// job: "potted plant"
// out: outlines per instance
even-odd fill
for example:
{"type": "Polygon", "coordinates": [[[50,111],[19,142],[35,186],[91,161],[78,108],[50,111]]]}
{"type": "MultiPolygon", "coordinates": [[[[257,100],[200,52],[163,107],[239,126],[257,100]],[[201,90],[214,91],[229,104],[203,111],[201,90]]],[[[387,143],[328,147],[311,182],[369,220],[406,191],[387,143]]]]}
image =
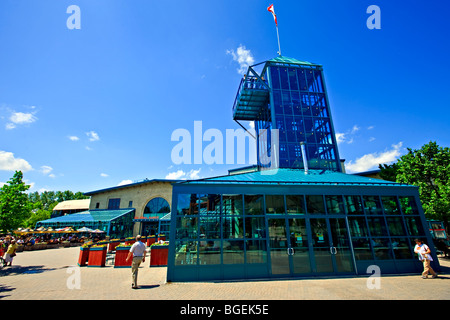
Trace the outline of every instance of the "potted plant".
{"type": "Polygon", "coordinates": [[[120,239],[113,239],[109,241],[108,248],[108,252],[110,252],[115,251],[115,249],[120,243],[120,239]]]}
{"type": "Polygon", "coordinates": [[[147,247],[149,247],[154,243],[156,242],[156,236],[154,235],[150,236],[147,236],[147,244],[146,242],[147,247]]]}
{"type": "Polygon", "coordinates": [[[115,249],[116,250],[114,264],[114,268],[118,268],[131,267],[132,263],[132,258],[128,261],[126,261],[127,256],[128,256],[131,245],[127,245],[123,243],[118,245],[117,245],[115,249]]]}
{"type": "Polygon", "coordinates": [[[127,237],[125,243],[127,245],[131,245],[136,241],[134,237],[127,237]]]}
{"type": "Polygon", "coordinates": [[[86,266],[88,261],[89,253],[91,244],[87,243],[84,243],[80,248],[80,250],[78,262],[78,266],[86,266]]]}
{"type": "Polygon", "coordinates": [[[89,248],[88,267],[104,267],[106,263],[106,259],[107,247],[106,245],[94,245],[89,248]]]}
{"type": "Polygon", "coordinates": [[[167,241],[162,243],[155,243],[150,247],[151,251],[150,258],[150,267],[167,266],[168,254],[169,245],[167,241]]]}

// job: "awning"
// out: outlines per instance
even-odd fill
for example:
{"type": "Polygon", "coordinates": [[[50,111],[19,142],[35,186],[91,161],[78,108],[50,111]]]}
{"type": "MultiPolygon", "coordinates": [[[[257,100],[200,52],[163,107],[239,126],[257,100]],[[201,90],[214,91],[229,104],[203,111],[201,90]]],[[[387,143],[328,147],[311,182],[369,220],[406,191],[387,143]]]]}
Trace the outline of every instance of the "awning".
{"type": "Polygon", "coordinates": [[[72,214],[68,214],[63,216],[53,218],[37,222],[38,224],[43,226],[52,225],[59,223],[59,225],[64,226],[70,225],[74,223],[87,223],[104,222],[108,222],[116,219],[135,210],[133,209],[119,209],[115,210],[90,210],[72,214]]]}

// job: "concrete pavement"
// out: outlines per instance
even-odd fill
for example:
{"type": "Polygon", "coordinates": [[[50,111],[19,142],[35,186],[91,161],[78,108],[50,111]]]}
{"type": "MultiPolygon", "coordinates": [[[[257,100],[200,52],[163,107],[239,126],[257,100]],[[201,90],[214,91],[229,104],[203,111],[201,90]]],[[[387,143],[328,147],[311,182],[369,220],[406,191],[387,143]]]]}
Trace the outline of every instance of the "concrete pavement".
{"type": "Polygon", "coordinates": [[[422,280],[420,275],[381,276],[379,289],[369,289],[367,285],[368,277],[302,279],[286,280],[179,283],[166,283],[166,267],[149,268],[149,259],[140,267],[138,281],[141,289],[135,290],[131,289],[131,268],[115,268],[110,264],[103,268],[87,267],[77,268],[79,247],[20,252],[16,255],[13,267],[7,267],[0,272],[0,300],[23,300],[36,299],[51,300],[55,299],[70,300],[127,300],[131,299],[160,300],[318,300],[326,299],[337,300],[378,300],[382,299],[397,300],[419,299],[424,296],[428,300],[450,300],[450,259],[440,259],[442,270],[439,278],[422,280]]]}

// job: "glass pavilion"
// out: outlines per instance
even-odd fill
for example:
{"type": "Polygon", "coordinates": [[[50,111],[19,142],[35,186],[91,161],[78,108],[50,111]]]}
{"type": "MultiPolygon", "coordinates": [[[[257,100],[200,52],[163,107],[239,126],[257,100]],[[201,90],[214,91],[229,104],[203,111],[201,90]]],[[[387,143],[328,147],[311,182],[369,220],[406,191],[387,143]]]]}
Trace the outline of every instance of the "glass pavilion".
{"type": "MultiPolygon", "coordinates": [[[[176,183],[173,184],[170,242],[167,281],[188,281],[293,277],[308,277],[322,275],[366,275],[370,266],[377,265],[383,274],[417,272],[423,269],[413,251],[415,237],[432,243],[420,201],[417,187],[376,179],[342,173],[329,105],[321,66],[280,56],[265,62],[259,75],[252,65],[241,82],[233,108],[233,119],[237,121],[255,121],[257,131],[258,163],[257,171],[176,183]],[[279,147],[269,131],[268,139],[259,139],[265,129],[279,129],[279,147]],[[268,158],[278,159],[278,169],[268,169],[268,158]]],[[[433,247],[434,269],[439,267],[433,247]]]]}

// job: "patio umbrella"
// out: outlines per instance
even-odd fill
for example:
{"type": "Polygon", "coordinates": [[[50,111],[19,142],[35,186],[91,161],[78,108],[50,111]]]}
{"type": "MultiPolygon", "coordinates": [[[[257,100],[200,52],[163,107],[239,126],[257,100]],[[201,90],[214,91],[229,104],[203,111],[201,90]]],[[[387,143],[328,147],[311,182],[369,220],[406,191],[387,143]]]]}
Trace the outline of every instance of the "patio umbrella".
{"type": "Polygon", "coordinates": [[[95,230],[85,227],[83,227],[79,229],[76,231],[83,232],[92,232],[95,230]]]}

